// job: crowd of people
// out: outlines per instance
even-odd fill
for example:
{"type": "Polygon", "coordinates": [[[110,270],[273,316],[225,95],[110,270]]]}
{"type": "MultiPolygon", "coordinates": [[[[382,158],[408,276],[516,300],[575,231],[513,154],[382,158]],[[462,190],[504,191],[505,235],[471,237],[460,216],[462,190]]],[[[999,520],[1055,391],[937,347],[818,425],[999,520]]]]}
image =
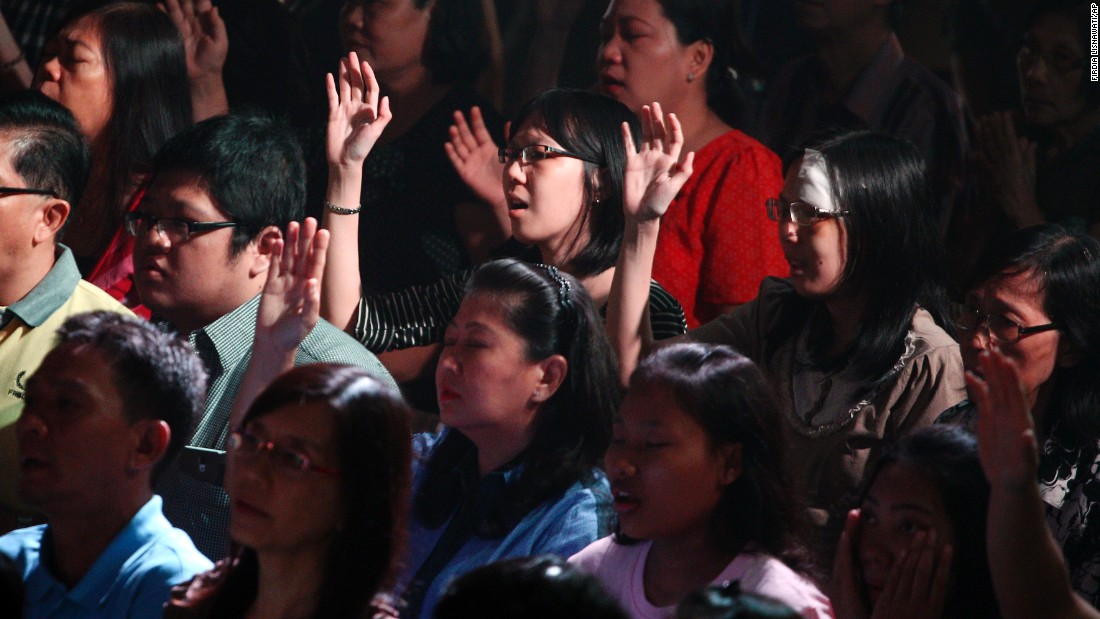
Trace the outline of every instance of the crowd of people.
{"type": "Polygon", "coordinates": [[[949,1],[946,69],[909,55],[910,21],[928,20],[915,1],[615,0],[222,0],[0,2],[0,615],[32,617],[675,618],[1100,618],[1100,175],[1100,89],[1090,73],[1089,2],[1064,0],[1023,3],[949,1]],[[981,80],[965,28],[973,26],[1013,54],[981,80]],[[1016,93],[997,87],[1014,70],[1016,93]]]}

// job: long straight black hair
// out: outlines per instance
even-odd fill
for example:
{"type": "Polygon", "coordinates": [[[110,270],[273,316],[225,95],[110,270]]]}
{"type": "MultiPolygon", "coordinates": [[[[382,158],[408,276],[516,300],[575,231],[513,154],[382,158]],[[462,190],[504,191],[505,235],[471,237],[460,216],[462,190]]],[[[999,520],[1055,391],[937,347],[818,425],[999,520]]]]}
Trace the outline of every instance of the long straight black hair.
{"type": "MultiPolygon", "coordinates": [[[[869,381],[882,375],[899,359],[917,306],[927,309],[939,325],[946,325],[947,303],[943,284],[945,252],[932,216],[923,161],[912,144],[897,138],[864,130],[840,134],[810,147],[824,156],[835,200],[849,214],[837,220],[846,230],[847,258],[836,295],[860,296],[865,304],[854,343],[839,355],[828,357],[833,336],[820,309],[821,301],[800,298],[794,292],[765,340],[765,359],[804,328],[810,327],[810,362],[824,370],[850,365],[869,381]]],[[[785,165],[790,174],[793,163],[803,155],[800,151],[785,165]]]]}

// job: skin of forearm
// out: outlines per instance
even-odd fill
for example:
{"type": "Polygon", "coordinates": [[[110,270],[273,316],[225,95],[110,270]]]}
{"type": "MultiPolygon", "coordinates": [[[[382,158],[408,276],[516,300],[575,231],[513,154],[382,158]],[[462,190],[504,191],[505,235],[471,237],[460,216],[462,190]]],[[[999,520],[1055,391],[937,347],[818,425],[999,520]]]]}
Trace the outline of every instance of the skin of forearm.
{"type": "Polygon", "coordinates": [[[1005,484],[994,484],[991,491],[987,529],[988,558],[995,592],[1002,615],[1005,619],[1028,619],[1039,616],[1057,618],[1096,616],[1100,614],[1085,614],[1080,600],[1072,590],[1060,550],[1047,528],[1037,484],[1026,484],[1022,487],[1011,487],[1005,484]]]}
{"type": "Polygon", "coordinates": [[[635,225],[628,224],[620,252],[615,277],[612,284],[607,313],[606,328],[610,341],[619,358],[621,383],[626,386],[639,360],[652,348],[653,337],[648,315],[648,304],[650,283],[659,227],[659,219],[635,225]]]}
{"type": "MultiPolygon", "coordinates": [[[[321,292],[321,316],[346,331],[353,327],[354,316],[361,296],[361,282],[359,270],[358,245],[359,214],[347,215],[333,213],[325,208],[321,226],[330,232],[328,255],[325,265],[324,282],[321,292]]],[[[361,166],[330,166],[326,201],[344,208],[357,208],[360,203],[362,176],[361,166]]]]}

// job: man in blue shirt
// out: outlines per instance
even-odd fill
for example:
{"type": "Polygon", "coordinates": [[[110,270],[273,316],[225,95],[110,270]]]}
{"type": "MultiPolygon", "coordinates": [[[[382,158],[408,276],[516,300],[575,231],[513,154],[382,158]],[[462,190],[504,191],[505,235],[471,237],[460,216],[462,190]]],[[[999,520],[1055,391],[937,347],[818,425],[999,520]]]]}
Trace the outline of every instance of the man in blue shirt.
{"type": "Polygon", "coordinates": [[[103,311],[75,315],[58,330],[59,341],[27,383],[25,410],[17,423],[21,496],[46,514],[49,524],[15,531],[0,538],[0,552],[14,560],[26,586],[25,618],[158,617],[172,587],[213,566],[182,531],[173,528],[161,513],[161,499],[151,491],[156,477],[185,444],[194,418],[201,412],[206,378],[200,361],[186,343],[134,317],[103,311]]]}

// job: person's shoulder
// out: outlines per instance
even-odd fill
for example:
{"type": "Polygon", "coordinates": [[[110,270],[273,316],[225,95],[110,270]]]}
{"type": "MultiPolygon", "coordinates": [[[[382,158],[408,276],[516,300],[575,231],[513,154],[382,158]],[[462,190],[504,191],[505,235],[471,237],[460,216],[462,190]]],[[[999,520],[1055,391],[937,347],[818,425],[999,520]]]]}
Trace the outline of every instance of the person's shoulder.
{"type": "Polygon", "coordinates": [[[924,355],[940,351],[959,350],[958,342],[939,325],[935,321],[930,313],[922,308],[918,308],[914,314],[911,325],[917,356],[924,355]]]}
{"type": "Polygon", "coordinates": [[[816,585],[774,556],[764,553],[741,553],[731,564],[731,568],[737,567],[744,590],[774,598],[790,606],[804,616],[823,617],[832,617],[831,605],[828,599],[816,585]]]}
{"type": "Polygon", "coordinates": [[[367,370],[384,382],[394,386],[396,385],[392,377],[375,355],[368,350],[359,342],[324,319],[320,319],[317,324],[303,341],[295,360],[295,365],[302,365],[310,363],[340,363],[358,366],[367,370]]]}
{"type": "Polygon", "coordinates": [[[569,563],[575,565],[584,572],[595,574],[601,572],[601,567],[605,562],[616,563],[616,559],[621,555],[631,553],[635,547],[616,543],[613,536],[609,535],[593,542],[568,558],[569,563]]]}
{"type": "Polygon", "coordinates": [[[104,310],[132,316],[136,316],[132,311],[108,293],[94,284],[82,279],[78,283],[71,296],[71,301],[79,306],[77,311],[83,312],[87,311],[104,310]]]}

